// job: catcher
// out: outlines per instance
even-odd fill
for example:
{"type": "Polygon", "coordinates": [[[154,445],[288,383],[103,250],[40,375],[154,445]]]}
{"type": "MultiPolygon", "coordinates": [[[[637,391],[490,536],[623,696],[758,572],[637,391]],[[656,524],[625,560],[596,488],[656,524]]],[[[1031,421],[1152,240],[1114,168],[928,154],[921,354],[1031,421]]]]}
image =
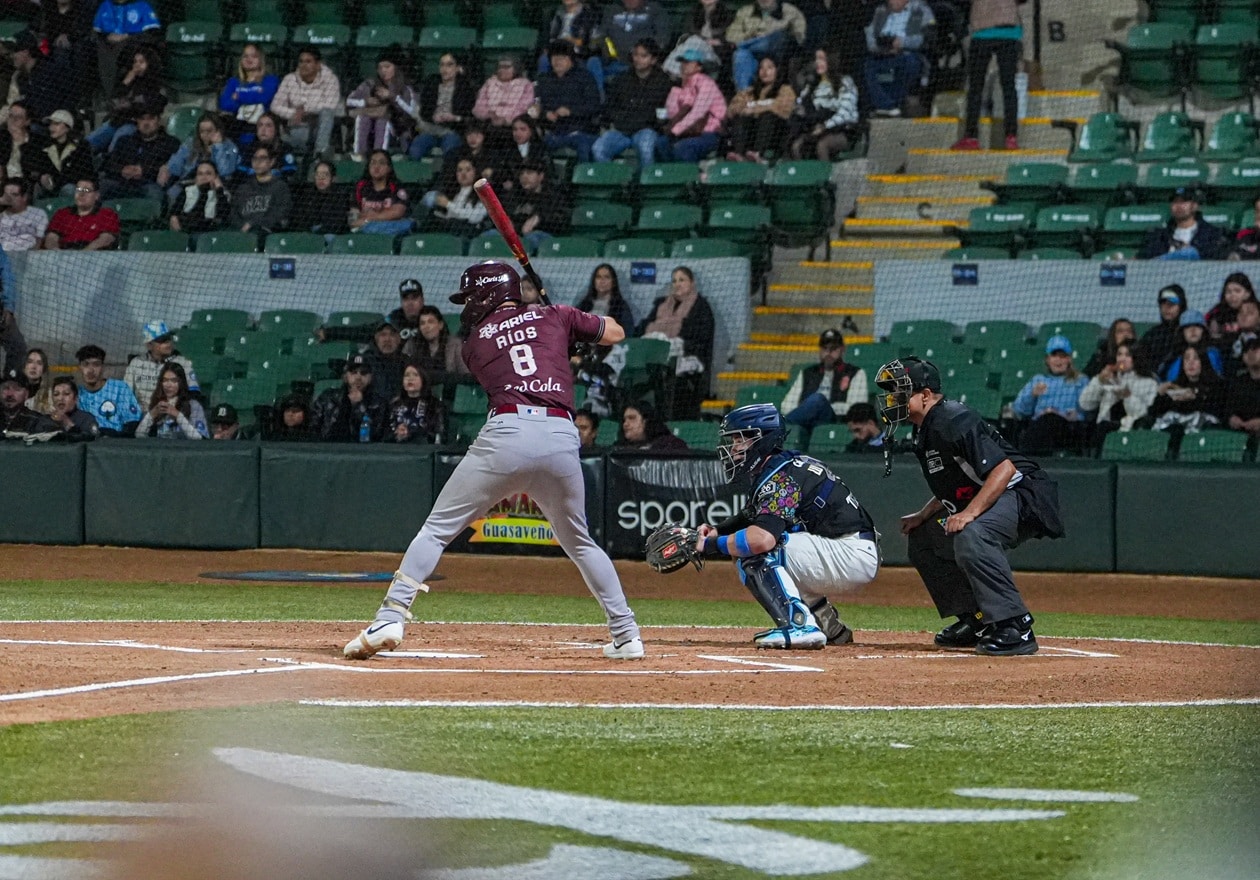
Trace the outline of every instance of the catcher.
{"type": "Polygon", "coordinates": [[[676,571],[690,562],[702,566],[702,553],[735,557],[741,580],[770,616],[775,627],[757,634],[752,641],[761,649],[821,649],[825,644],[840,645],[853,642],[853,631],[841,621],[828,596],[872,581],[880,564],[878,537],[871,518],[845,484],[818,460],[783,448],[787,431],[774,404],[753,404],[730,411],[721,424],[718,452],[727,482],[743,477],[751,482],[750,503],[732,518],[716,525],[702,524],[697,531],[674,525],[664,527],[648,537],[647,560],[657,571],[676,571]]]}

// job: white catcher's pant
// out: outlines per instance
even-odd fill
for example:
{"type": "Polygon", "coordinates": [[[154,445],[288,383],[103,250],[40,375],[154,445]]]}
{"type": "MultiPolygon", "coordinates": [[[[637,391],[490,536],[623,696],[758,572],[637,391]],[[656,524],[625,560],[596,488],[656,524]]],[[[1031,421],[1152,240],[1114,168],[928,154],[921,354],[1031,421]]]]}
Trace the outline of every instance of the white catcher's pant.
{"type": "Polygon", "coordinates": [[[876,576],[879,566],[879,553],[876,542],[852,534],[838,538],[823,538],[805,532],[789,533],[783,552],[784,566],[806,604],[812,605],[822,598],[826,598],[871,582],[876,576]]]}
{"type": "MultiPolygon", "coordinates": [[[[567,419],[536,414],[514,413],[495,416],[488,421],[440,493],[429,516],[407,550],[399,569],[407,580],[394,579],[386,598],[409,608],[416,595],[418,585],[431,575],[445,547],[474,520],[502,499],[520,491],[534,500],[548,519],[561,546],[576,566],[605,614],[611,634],[616,642],[639,637],[639,631],[610,558],[590,537],[585,514],[585,489],[579,459],[579,438],[574,424],[567,419]]],[[[401,620],[401,611],[384,605],[376,617],[380,620],[401,620]]]]}

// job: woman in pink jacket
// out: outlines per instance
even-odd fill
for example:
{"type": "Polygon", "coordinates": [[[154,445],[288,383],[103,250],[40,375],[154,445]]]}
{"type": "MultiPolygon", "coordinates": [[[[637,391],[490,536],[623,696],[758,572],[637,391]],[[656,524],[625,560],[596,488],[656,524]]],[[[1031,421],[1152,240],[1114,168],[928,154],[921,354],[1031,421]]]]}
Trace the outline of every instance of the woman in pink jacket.
{"type": "Polygon", "coordinates": [[[472,111],[473,116],[487,123],[487,144],[494,149],[501,149],[510,143],[512,121],[529,110],[535,101],[533,83],[526,77],[520,60],[512,55],[501,55],[497,61],[495,73],[483,83],[472,111]]]}
{"type": "Polygon", "coordinates": [[[671,89],[666,102],[665,137],[657,139],[657,156],[663,161],[687,162],[696,163],[717,148],[719,141],[719,132],[727,110],[726,102],[714,80],[702,72],[703,55],[696,49],[687,49],[680,58],[681,84],[671,89]]]}

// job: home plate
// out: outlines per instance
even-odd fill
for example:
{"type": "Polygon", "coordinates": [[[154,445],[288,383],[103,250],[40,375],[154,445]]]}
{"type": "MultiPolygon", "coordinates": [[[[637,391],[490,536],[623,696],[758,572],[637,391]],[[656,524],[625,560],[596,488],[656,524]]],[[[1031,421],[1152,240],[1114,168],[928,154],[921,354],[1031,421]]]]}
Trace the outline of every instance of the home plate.
{"type": "Polygon", "coordinates": [[[429,659],[484,659],[485,655],[475,654],[428,651],[392,651],[378,653],[376,656],[382,658],[429,659]]]}

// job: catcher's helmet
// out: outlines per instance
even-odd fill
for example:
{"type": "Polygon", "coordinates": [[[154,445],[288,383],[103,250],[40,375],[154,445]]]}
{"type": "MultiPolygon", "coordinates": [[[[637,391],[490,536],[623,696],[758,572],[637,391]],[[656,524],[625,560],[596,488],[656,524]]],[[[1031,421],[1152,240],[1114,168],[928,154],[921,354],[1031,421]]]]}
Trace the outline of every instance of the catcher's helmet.
{"type": "Polygon", "coordinates": [[[472,266],[463,273],[460,283],[460,290],[449,297],[450,302],[465,306],[460,318],[465,327],[473,327],[492,311],[506,301],[522,301],[519,277],[514,269],[506,263],[495,260],[487,260],[472,266]]]}
{"type": "Polygon", "coordinates": [[[878,398],[884,419],[892,427],[908,418],[908,404],[911,394],[926,388],[938,394],[941,389],[939,369],[931,362],[912,356],[887,362],[877,371],[875,383],[885,393],[878,398]]]}
{"type": "Polygon", "coordinates": [[[723,418],[720,428],[718,452],[727,482],[733,481],[735,477],[753,473],[771,455],[782,448],[786,439],[787,430],[775,405],[768,403],[746,405],[733,410],[723,418]]]}

